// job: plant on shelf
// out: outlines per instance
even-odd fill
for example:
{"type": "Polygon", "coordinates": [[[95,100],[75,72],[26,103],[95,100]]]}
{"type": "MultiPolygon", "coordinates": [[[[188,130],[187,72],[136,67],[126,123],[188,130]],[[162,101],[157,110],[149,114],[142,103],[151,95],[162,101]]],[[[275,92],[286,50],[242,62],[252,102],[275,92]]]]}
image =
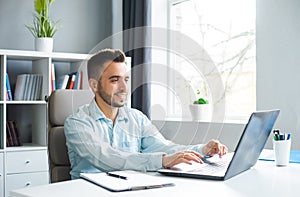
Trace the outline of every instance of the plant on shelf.
{"type": "Polygon", "coordinates": [[[200,120],[209,120],[210,116],[210,107],[208,99],[206,99],[202,96],[201,95],[201,91],[198,89],[196,93],[197,93],[197,97],[195,101],[192,102],[194,103],[189,105],[190,112],[192,116],[192,119],[197,121],[200,120]]]}
{"type": "Polygon", "coordinates": [[[36,13],[34,14],[33,25],[29,26],[30,25],[26,25],[26,26],[34,36],[35,37],[48,37],[52,38],[56,32],[57,30],[57,22],[52,22],[49,16],[49,8],[51,4],[52,4],[54,0],[35,0],[34,4],[34,8],[36,13]]]}
{"type": "Polygon", "coordinates": [[[33,24],[31,25],[25,25],[29,30],[35,38],[35,48],[37,51],[52,52],[53,48],[53,37],[55,33],[56,33],[58,29],[57,25],[58,21],[53,22],[50,18],[49,15],[49,8],[53,2],[55,0],[35,0],[34,3],[34,8],[35,12],[33,15],[33,24]]]}
{"type": "Polygon", "coordinates": [[[54,0],[35,0],[34,3],[34,8],[36,13],[32,16],[34,16],[32,25],[26,25],[26,26],[33,35],[35,37],[42,38],[40,37],[45,37],[52,38],[57,31],[57,25],[58,21],[54,22],[50,20],[49,13],[49,8],[51,4],[52,4],[54,0]]]}

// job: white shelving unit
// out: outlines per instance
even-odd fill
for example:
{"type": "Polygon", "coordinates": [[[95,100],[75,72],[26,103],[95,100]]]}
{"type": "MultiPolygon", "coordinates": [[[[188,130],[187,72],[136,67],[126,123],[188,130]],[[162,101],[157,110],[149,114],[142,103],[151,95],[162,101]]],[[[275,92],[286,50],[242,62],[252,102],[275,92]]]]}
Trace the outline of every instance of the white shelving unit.
{"type": "Polygon", "coordinates": [[[59,76],[82,70],[83,89],[88,89],[88,84],[86,78],[86,61],[89,56],[85,54],[59,53],[47,53],[34,51],[0,50],[0,132],[0,197],[7,197],[10,190],[25,187],[49,183],[49,170],[47,145],[48,125],[47,99],[51,93],[51,63],[55,65],[56,80],[59,76]],[[17,77],[20,74],[39,74],[43,75],[42,89],[41,94],[39,99],[35,101],[10,101],[6,100],[6,73],[8,73],[10,82],[11,89],[13,96],[17,77]],[[6,147],[6,120],[16,120],[20,136],[22,146],[14,147],[6,147]]]}
{"type": "Polygon", "coordinates": [[[4,195],[3,190],[4,192],[4,157],[3,159],[4,155],[3,150],[1,150],[0,153],[0,196],[3,196],[4,195]]]}

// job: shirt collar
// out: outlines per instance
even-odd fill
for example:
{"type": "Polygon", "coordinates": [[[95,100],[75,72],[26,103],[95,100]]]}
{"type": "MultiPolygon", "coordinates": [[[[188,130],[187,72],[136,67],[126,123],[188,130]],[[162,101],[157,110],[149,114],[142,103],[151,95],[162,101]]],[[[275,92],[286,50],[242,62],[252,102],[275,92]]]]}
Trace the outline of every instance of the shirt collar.
{"type": "MultiPolygon", "coordinates": [[[[91,102],[89,106],[90,116],[94,118],[96,120],[103,119],[107,119],[107,118],[98,106],[94,98],[91,102]]],[[[120,107],[118,111],[118,114],[116,120],[120,121],[124,120],[126,123],[128,120],[128,113],[127,115],[125,108],[127,107],[120,107]]]]}
{"type": "Polygon", "coordinates": [[[118,120],[124,120],[126,123],[128,120],[128,113],[126,113],[126,107],[123,107],[119,108],[117,119],[118,120]]]}

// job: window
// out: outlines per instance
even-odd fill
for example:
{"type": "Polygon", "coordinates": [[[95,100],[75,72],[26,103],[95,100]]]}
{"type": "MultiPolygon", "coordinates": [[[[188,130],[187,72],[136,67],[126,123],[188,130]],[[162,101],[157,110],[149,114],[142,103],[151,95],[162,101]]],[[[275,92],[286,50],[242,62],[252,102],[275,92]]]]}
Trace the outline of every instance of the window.
{"type": "Polygon", "coordinates": [[[202,49],[205,53],[199,53],[199,55],[187,58],[177,53],[168,52],[168,65],[183,76],[183,81],[173,76],[168,76],[169,80],[169,86],[174,88],[173,92],[185,92],[185,96],[179,98],[173,95],[168,96],[168,103],[165,116],[169,118],[174,117],[188,118],[189,114],[181,109],[188,108],[188,104],[193,102],[196,93],[199,89],[203,97],[213,100],[214,105],[222,99],[224,99],[225,111],[225,119],[243,119],[256,109],[256,68],[255,23],[256,9],[255,0],[246,0],[242,1],[238,0],[180,0],[169,0],[168,24],[170,29],[177,31],[184,36],[172,35],[175,41],[170,43],[171,49],[173,44],[180,52],[180,47],[185,42],[185,35],[194,40],[202,49]],[[224,90],[223,95],[216,99],[212,99],[212,87],[207,83],[207,79],[216,74],[208,71],[198,70],[194,68],[200,65],[193,64],[197,58],[203,62],[203,54],[208,56],[209,61],[217,68],[219,77],[222,79],[224,90]]]}

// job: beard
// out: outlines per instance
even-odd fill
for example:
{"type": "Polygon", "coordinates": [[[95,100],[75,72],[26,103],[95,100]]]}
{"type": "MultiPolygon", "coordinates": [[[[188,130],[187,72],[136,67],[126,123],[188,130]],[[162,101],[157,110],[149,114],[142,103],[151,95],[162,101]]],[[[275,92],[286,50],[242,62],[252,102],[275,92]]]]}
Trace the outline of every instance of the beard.
{"type": "Polygon", "coordinates": [[[107,94],[102,87],[100,83],[98,83],[98,94],[102,99],[105,103],[113,107],[123,107],[125,105],[126,101],[126,95],[123,99],[121,98],[119,102],[114,99],[114,96],[118,96],[120,95],[127,94],[126,91],[123,90],[112,94],[112,95],[107,94]]]}

